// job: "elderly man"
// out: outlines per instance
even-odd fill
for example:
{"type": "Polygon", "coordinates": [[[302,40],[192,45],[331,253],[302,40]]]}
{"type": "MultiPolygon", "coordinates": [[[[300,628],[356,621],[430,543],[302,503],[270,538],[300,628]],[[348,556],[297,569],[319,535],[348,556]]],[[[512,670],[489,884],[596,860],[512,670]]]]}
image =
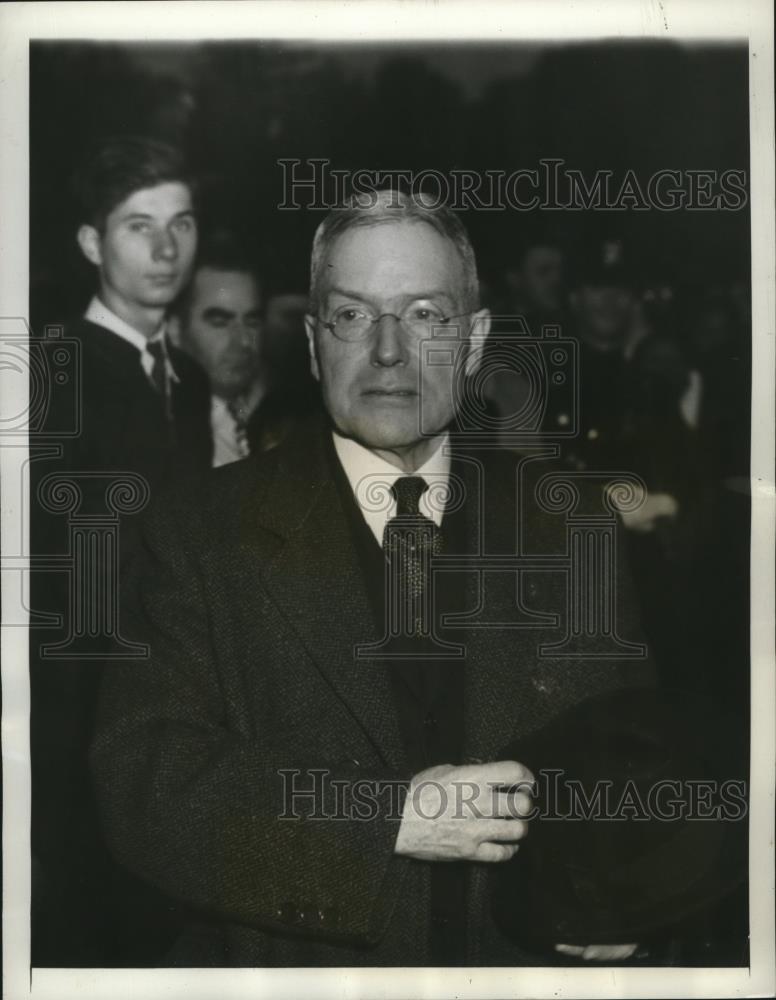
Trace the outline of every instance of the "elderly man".
{"type": "MultiPolygon", "coordinates": [[[[513,857],[528,829],[530,771],[519,760],[499,759],[499,749],[591,694],[643,683],[649,674],[641,660],[563,658],[537,652],[546,628],[517,629],[515,573],[477,571],[483,555],[515,555],[515,457],[491,450],[479,456],[454,434],[461,389],[476,372],[490,317],[478,307],[476,263],[468,236],[452,212],[394,192],[379,192],[331,213],[316,232],[311,265],[311,311],[306,320],[314,376],[320,381],[328,421],[299,428],[273,452],[217,470],[196,494],[170,496],[146,522],[146,549],[128,583],[133,614],[125,627],[150,645],[151,659],[116,667],[105,690],[93,764],[109,837],[119,860],[192,909],[192,924],[168,961],[193,965],[295,966],[537,964],[537,960],[501,935],[489,916],[488,873],[513,857]],[[448,573],[433,568],[449,556],[448,573]]],[[[526,503],[519,511],[518,531],[536,553],[564,547],[561,520],[526,503]]],[[[544,609],[564,604],[565,578],[553,574],[531,588],[544,609]]]]}

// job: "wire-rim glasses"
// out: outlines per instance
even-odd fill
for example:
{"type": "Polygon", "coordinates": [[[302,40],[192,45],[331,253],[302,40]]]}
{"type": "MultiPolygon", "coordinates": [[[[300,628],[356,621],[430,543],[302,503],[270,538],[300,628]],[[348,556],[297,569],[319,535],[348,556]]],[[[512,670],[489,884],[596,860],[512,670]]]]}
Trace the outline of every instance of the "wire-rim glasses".
{"type": "Polygon", "coordinates": [[[376,315],[365,307],[349,305],[339,307],[328,321],[317,317],[322,326],[331,332],[337,339],[349,343],[359,342],[368,338],[382,319],[387,316],[395,318],[407,333],[419,340],[429,338],[442,333],[452,320],[470,316],[471,312],[448,315],[434,305],[424,302],[413,302],[399,314],[387,312],[376,315]]]}

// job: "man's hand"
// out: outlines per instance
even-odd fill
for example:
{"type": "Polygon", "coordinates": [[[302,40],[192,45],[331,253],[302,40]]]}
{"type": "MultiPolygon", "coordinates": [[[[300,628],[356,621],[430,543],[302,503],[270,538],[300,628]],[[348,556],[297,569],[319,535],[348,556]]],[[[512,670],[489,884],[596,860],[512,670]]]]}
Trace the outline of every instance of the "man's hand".
{"type": "Polygon", "coordinates": [[[672,495],[665,493],[651,493],[637,509],[632,511],[624,510],[619,513],[626,529],[642,534],[650,533],[655,530],[656,524],[660,519],[672,520],[678,515],[679,505],[677,501],[672,495]]]}
{"type": "Polygon", "coordinates": [[[518,849],[518,842],[527,832],[526,818],[534,807],[529,794],[534,778],[525,766],[513,761],[501,761],[492,763],[460,766],[439,765],[419,773],[412,780],[407,795],[394,853],[422,860],[439,861],[467,860],[481,862],[500,862],[511,859],[518,849]]]}
{"type": "Polygon", "coordinates": [[[581,957],[585,960],[606,961],[615,961],[629,959],[638,948],[638,944],[602,945],[577,946],[562,944],[558,944],[554,946],[557,952],[571,956],[581,957]]]}

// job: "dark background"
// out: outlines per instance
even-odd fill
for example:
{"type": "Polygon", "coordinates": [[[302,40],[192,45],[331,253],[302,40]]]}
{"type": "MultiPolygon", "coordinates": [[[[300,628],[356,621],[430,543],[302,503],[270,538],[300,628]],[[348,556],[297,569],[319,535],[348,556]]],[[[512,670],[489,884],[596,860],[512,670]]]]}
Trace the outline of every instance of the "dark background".
{"type": "MultiPolygon", "coordinates": [[[[749,174],[748,55],[745,44],[713,45],[613,41],[581,44],[406,44],[335,45],[246,42],[135,44],[35,42],[30,47],[30,319],[36,334],[47,324],[63,324],[82,313],[93,291],[94,273],[77,251],[69,177],[89,140],[108,134],[147,133],[184,146],[203,181],[203,224],[236,229],[255,255],[270,294],[306,293],[311,240],[322,211],[278,211],[284,195],[279,159],[329,159],[333,169],[471,171],[535,169],[541,159],[560,158],[591,182],[597,170],[612,170],[616,184],[632,169],[644,186],[656,170],[739,170],[749,174]]],[[[671,557],[642,554],[641,585],[653,595],[654,615],[669,653],[658,665],[672,683],[708,691],[732,721],[719,740],[733,754],[748,754],[749,366],[749,208],[734,211],[650,211],[465,212],[462,217],[473,238],[488,306],[503,300],[506,273],[522,243],[544,237],[562,247],[568,262],[596,252],[604,238],[620,237],[643,302],[669,302],[666,311],[649,316],[656,331],[687,347],[710,302],[728,330],[703,373],[707,401],[718,404],[715,415],[686,452],[702,460],[707,474],[692,482],[706,527],[689,560],[680,545],[671,557]]],[[[746,960],[746,893],[715,913],[689,953],[667,958],[668,964],[744,964],[746,960]]],[[[676,441],[648,433],[646,457],[671,458],[676,441]]]]}
{"type": "MultiPolygon", "coordinates": [[[[30,141],[31,215],[31,315],[34,325],[63,322],[82,310],[91,292],[92,275],[77,253],[69,185],[73,165],[91,137],[125,132],[152,134],[184,144],[204,178],[205,218],[238,229],[253,248],[272,291],[305,292],[310,241],[321,212],[276,210],[283,196],[280,158],[329,158],[334,169],[512,170],[537,167],[540,158],[559,157],[590,180],[598,169],[612,170],[617,180],[632,168],[643,185],[657,169],[748,170],[748,83],[746,46],[627,42],[525,45],[392,43],[360,45],[295,44],[272,42],[140,44],[34,42],[31,47],[30,141]]],[[[549,231],[569,249],[605,235],[623,237],[631,263],[645,280],[683,290],[749,281],[749,211],[731,211],[465,212],[486,286],[497,292],[511,251],[526,234],[549,231]]]]}

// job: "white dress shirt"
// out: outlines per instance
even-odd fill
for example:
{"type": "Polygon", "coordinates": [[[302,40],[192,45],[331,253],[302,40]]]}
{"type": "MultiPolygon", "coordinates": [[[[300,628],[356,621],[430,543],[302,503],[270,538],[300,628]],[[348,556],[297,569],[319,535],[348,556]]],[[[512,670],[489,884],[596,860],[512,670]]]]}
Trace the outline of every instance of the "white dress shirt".
{"type": "Polygon", "coordinates": [[[382,546],[385,524],[396,515],[396,501],[390,488],[397,479],[404,475],[421,476],[429,487],[421,497],[419,505],[420,513],[432,519],[437,526],[441,525],[446,498],[449,490],[451,459],[449,451],[449,434],[440,435],[435,450],[423,465],[411,473],[405,473],[357,442],[334,432],[333,437],[337,455],[351,486],[357,503],[368,525],[378,542],[382,546]]]}
{"type": "Polygon", "coordinates": [[[211,426],[213,441],[213,468],[247,457],[249,453],[249,446],[246,436],[238,433],[238,426],[226,400],[214,395],[211,398],[211,426]]]}
{"type": "Polygon", "coordinates": [[[264,377],[258,377],[247,391],[230,402],[214,394],[211,398],[211,428],[213,443],[213,468],[247,457],[250,453],[250,445],[245,428],[245,424],[263,400],[267,391],[264,377]],[[243,421],[242,430],[238,425],[234,411],[243,421]]]}
{"type": "Polygon", "coordinates": [[[168,381],[179,381],[168,355],[165,336],[165,324],[163,323],[150,339],[135,329],[106,306],[98,297],[94,296],[91,300],[84,316],[85,319],[108,330],[133,345],[139,351],[141,364],[146,375],[151,379],[151,375],[155,362],[153,355],[146,349],[149,342],[160,342],[162,346],[166,372],[168,381]]]}

